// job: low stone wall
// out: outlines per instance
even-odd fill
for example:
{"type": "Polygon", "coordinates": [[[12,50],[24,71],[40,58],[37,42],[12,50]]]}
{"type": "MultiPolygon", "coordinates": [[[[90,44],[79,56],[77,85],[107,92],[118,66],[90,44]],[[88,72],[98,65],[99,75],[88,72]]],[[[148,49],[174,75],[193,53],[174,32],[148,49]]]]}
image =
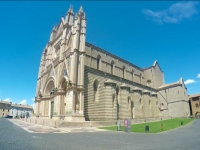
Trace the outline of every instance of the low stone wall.
{"type": "MultiPolygon", "coordinates": [[[[40,118],[35,118],[35,117],[33,118],[21,118],[20,120],[31,123],[36,124],[52,127],[70,128],[75,128],[86,127],[84,128],[93,127],[109,126],[113,126],[117,125],[117,121],[113,120],[109,121],[67,121],[59,119],[40,118]]],[[[149,122],[164,120],[169,119],[171,118],[147,118],[145,119],[132,119],[131,124],[135,124],[149,122]]],[[[124,120],[121,120],[121,124],[123,127],[124,121],[124,120]]]]}
{"type": "Polygon", "coordinates": [[[50,119],[36,118],[21,118],[20,120],[31,123],[36,124],[47,126],[53,127],[57,127],[63,122],[65,121],[61,120],[56,120],[50,119]]]}

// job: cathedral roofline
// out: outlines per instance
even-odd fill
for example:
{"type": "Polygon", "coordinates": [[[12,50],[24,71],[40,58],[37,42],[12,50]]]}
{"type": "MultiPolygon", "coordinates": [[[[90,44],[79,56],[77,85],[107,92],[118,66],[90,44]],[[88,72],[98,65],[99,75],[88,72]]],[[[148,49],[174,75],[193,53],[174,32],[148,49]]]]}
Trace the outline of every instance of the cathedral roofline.
{"type": "Polygon", "coordinates": [[[158,87],[159,90],[164,89],[171,87],[173,87],[177,86],[184,85],[185,89],[187,89],[184,83],[182,78],[180,78],[177,82],[173,82],[168,84],[160,85],[162,86],[158,87]]]}
{"type": "Polygon", "coordinates": [[[145,68],[143,68],[143,70],[147,70],[152,68],[156,66],[157,64],[158,66],[161,71],[162,72],[163,72],[157,60],[155,60],[152,66],[145,68]]]}
{"type": "Polygon", "coordinates": [[[120,57],[113,54],[105,50],[104,50],[101,48],[95,45],[88,42],[84,42],[86,43],[86,46],[92,46],[96,48],[100,51],[104,53],[106,53],[112,56],[112,57],[116,57],[114,58],[119,59],[128,64],[132,66],[133,66],[141,71],[143,71],[143,69],[125,60],[126,59],[120,58],[120,57]]]}

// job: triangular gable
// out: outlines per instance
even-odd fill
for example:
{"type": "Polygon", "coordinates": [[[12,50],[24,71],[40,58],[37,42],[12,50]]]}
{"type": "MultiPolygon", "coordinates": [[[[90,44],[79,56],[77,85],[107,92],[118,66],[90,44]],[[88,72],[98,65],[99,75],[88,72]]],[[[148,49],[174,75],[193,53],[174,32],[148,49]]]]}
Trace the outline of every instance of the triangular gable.
{"type": "Polygon", "coordinates": [[[63,26],[64,24],[61,18],[59,25],[58,24],[57,29],[56,38],[63,30],[63,26]]]}
{"type": "Polygon", "coordinates": [[[52,68],[52,63],[49,68],[49,70],[45,83],[47,82],[50,77],[55,76],[55,72],[53,66],[52,68]]]}
{"type": "Polygon", "coordinates": [[[179,81],[179,83],[181,83],[185,88],[186,89],[188,88],[186,87],[183,79],[182,76],[179,81]]]}
{"type": "Polygon", "coordinates": [[[160,65],[159,65],[157,60],[155,60],[153,64],[153,68],[154,67],[158,66],[161,72],[163,72],[161,69],[160,65]]]}
{"type": "Polygon", "coordinates": [[[58,82],[59,86],[63,83],[61,83],[64,76],[66,79],[67,80],[69,80],[69,74],[68,70],[66,66],[66,65],[65,61],[64,64],[60,73],[61,73],[59,76],[59,84],[58,82]]]}

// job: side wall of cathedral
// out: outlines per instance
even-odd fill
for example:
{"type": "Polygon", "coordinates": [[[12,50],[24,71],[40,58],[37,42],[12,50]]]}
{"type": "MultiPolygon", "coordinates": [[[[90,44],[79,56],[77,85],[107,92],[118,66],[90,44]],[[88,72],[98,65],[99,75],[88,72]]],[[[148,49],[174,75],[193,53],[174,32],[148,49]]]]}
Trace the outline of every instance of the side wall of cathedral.
{"type": "Polygon", "coordinates": [[[84,112],[86,120],[116,120],[118,115],[119,119],[132,118],[154,118],[160,116],[160,111],[158,108],[159,104],[158,100],[157,95],[151,94],[155,90],[150,90],[138,84],[137,85],[127,80],[121,80],[117,77],[109,74],[105,74],[104,72],[95,70],[95,69],[85,66],[84,85],[85,89],[84,94],[85,98],[84,107],[85,108],[84,112]],[[95,92],[94,85],[97,81],[97,89],[95,92]],[[119,109],[119,111],[116,110],[119,109]]]}
{"type": "MultiPolygon", "coordinates": [[[[144,72],[142,69],[123,60],[118,57],[113,55],[94,46],[86,42],[85,67],[84,82],[85,108],[85,112],[84,110],[86,120],[102,120],[117,119],[118,116],[120,119],[129,118],[151,118],[160,116],[160,111],[158,108],[160,104],[157,97],[157,91],[151,87],[154,83],[154,79],[153,74],[158,73],[156,66],[152,68],[152,71],[148,72],[144,72]],[[97,81],[97,90],[95,90],[94,83],[95,85],[97,81]],[[150,80],[151,83],[146,82],[150,80]]],[[[155,85],[161,82],[159,85],[163,84],[163,76],[161,70],[157,76],[161,75],[160,76],[160,80],[156,81],[155,85]]]]}

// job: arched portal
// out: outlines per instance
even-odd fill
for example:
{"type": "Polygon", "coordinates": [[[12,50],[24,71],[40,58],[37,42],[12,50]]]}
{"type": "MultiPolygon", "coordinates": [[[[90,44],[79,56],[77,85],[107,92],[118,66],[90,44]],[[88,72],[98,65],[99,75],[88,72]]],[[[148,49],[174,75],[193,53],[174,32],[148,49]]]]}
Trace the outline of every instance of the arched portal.
{"type": "Polygon", "coordinates": [[[47,85],[45,89],[45,95],[50,97],[50,98],[44,101],[43,102],[44,106],[43,104],[44,108],[43,106],[44,112],[43,110],[44,114],[45,115],[51,116],[49,117],[51,118],[53,117],[54,109],[54,97],[53,93],[54,95],[55,85],[54,80],[50,79],[47,83],[47,85]],[[50,104],[50,108],[49,106],[50,104]]]}
{"type": "Polygon", "coordinates": [[[50,93],[54,90],[52,89],[55,89],[55,85],[53,80],[49,80],[47,83],[47,85],[45,89],[45,96],[50,95],[52,94],[50,93]]]}

